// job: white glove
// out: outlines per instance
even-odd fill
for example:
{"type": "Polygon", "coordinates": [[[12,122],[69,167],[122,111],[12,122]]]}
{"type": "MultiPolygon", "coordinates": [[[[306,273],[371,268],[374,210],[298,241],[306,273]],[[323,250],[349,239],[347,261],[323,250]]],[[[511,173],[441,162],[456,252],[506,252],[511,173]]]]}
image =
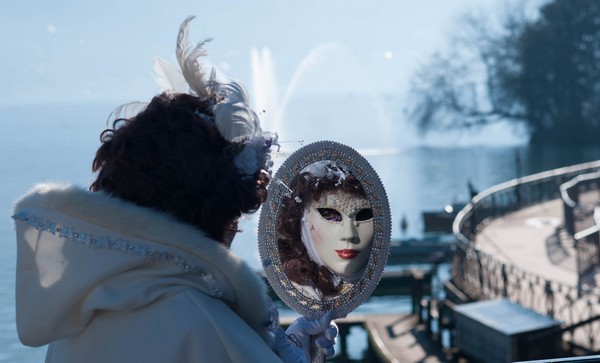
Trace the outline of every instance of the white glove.
{"type": "Polygon", "coordinates": [[[310,319],[303,316],[295,320],[286,331],[287,339],[289,341],[297,347],[302,349],[308,362],[311,362],[314,357],[319,356],[323,356],[328,359],[333,356],[335,352],[335,345],[338,332],[337,326],[331,319],[331,312],[327,312],[318,319],[310,319]]]}
{"type": "Polygon", "coordinates": [[[295,320],[285,332],[279,325],[279,313],[271,300],[267,299],[268,308],[270,317],[266,326],[270,331],[274,333],[274,344],[273,349],[285,363],[307,363],[324,360],[319,358],[313,359],[319,356],[328,358],[333,356],[335,352],[335,345],[338,332],[337,325],[331,321],[331,312],[326,313],[318,319],[310,319],[303,316],[295,320]]]}
{"type": "Polygon", "coordinates": [[[295,345],[289,340],[284,330],[279,326],[275,333],[275,343],[273,348],[282,361],[286,363],[310,363],[308,358],[302,348],[295,345]]]}

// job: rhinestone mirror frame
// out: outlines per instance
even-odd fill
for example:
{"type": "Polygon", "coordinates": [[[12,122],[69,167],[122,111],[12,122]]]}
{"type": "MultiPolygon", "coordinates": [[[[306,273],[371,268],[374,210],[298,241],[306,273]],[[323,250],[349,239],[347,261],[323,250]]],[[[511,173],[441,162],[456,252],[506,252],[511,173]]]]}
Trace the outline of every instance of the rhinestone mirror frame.
{"type": "Polygon", "coordinates": [[[344,317],[365,301],[371,294],[381,279],[388,258],[391,233],[391,223],[389,203],[386,192],[380,178],[365,158],[351,147],[332,141],[319,141],[297,149],[278,169],[273,180],[280,179],[285,185],[272,181],[269,186],[267,202],[263,204],[258,225],[258,241],[260,257],[265,274],[270,285],[281,300],[298,313],[313,318],[320,317],[325,311],[332,311],[334,319],[344,317]],[[373,210],[374,236],[371,253],[365,270],[361,279],[349,290],[339,296],[322,301],[309,298],[296,289],[285,273],[278,253],[277,236],[277,225],[283,200],[289,192],[286,187],[301,170],[311,164],[323,160],[332,160],[340,162],[348,168],[361,183],[373,210]]]}

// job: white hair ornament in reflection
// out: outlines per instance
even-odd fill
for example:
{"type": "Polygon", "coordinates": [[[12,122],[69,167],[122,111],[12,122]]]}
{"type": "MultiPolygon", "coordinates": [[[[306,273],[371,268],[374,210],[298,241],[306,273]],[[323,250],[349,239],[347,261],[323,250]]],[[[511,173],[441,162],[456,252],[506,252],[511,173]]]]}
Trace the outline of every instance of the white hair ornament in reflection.
{"type": "Polygon", "coordinates": [[[350,173],[345,165],[337,161],[331,160],[322,160],[310,164],[301,170],[301,173],[308,172],[316,177],[318,182],[320,178],[332,178],[337,176],[338,180],[336,186],[340,185],[350,173]]]}

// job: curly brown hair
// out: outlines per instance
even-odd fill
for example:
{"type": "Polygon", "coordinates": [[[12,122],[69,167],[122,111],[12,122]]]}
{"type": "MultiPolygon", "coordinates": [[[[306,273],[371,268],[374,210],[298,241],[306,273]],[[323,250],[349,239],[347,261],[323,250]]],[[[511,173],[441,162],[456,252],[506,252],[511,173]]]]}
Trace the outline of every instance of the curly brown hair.
{"type": "Polygon", "coordinates": [[[337,294],[341,285],[335,287],[332,282],[333,273],[326,266],[320,266],[311,260],[301,238],[301,221],[304,210],[310,202],[319,200],[324,193],[335,190],[349,193],[366,199],[366,194],[360,182],[353,174],[349,174],[342,180],[336,175],[319,178],[309,172],[303,172],[296,176],[290,183],[292,193],[290,198],[284,198],[278,220],[278,252],[285,272],[290,280],[300,285],[314,286],[325,296],[332,296],[337,294]],[[298,197],[302,202],[296,202],[298,197]]]}
{"type": "Polygon", "coordinates": [[[209,103],[189,94],[170,94],[164,93],[154,97],[144,110],[132,118],[115,120],[112,129],[105,130],[100,136],[102,144],[97,151],[92,168],[94,172],[98,172],[97,178],[90,186],[90,191],[102,191],[141,206],[153,208],[167,213],[204,231],[207,235],[224,244],[228,244],[229,236],[237,230],[237,220],[243,213],[254,213],[267,198],[266,186],[270,179],[262,169],[250,177],[240,175],[234,166],[233,158],[243,145],[225,141],[212,121],[213,115],[209,103]]]}

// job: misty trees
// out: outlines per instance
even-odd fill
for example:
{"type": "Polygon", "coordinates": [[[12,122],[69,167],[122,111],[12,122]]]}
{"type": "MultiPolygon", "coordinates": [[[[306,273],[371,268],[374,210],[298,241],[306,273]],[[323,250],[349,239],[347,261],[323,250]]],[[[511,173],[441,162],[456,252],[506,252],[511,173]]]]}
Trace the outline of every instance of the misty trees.
{"type": "Polygon", "coordinates": [[[422,131],[438,128],[462,128],[487,124],[501,120],[525,123],[530,133],[532,143],[545,142],[563,143],[584,142],[600,142],[600,2],[593,0],[554,0],[542,6],[537,17],[528,19],[522,10],[514,9],[504,18],[500,29],[493,30],[490,22],[480,17],[466,17],[463,23],[463,35],[454,40],[451,50],[434,56],[413,78],[413,102],[411,115],[422,131]]]}

